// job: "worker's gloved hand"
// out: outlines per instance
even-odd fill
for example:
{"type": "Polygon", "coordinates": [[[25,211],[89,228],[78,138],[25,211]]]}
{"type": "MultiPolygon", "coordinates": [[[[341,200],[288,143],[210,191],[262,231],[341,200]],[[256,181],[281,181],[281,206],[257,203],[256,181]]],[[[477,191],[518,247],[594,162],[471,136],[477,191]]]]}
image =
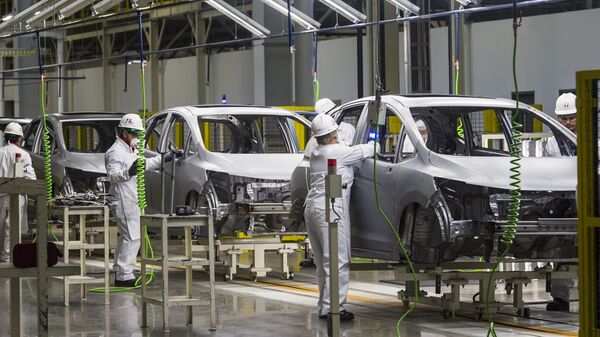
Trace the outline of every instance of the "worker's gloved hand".
{"type": "Polygon", "coordinates": [[[377,143],[373,141],[369,141],[368,144],[372,149],[374,146],[376,147],[375,154],[380,154],[381,150],[381,147],[379,143],[377,141],[377,143]]]}
{"type": "Polygon", "coordinates": [[[138,159],[136,159],[132,164],[128,170],[129,175],[131,176],[135,176],[137,175],[137,171],[138,159]]]}
{"type": "Polygon", "coordinates": [[[168,152],[168,153],[164,155],[164,161],[167,162],[171,162],[173,160],[174,156],[173,152],[168,152]]]}

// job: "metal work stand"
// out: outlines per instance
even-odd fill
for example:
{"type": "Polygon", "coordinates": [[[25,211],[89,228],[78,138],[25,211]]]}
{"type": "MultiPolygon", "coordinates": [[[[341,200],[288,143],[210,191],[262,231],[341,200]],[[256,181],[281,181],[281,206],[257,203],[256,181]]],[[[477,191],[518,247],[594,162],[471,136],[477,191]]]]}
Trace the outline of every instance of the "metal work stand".
{"type": "Polygon", "coordinates": [[[80,273],[80,267],[74,265],[58,264],[52,267],[47,266],[47,220],[46,183],[42,180],[29,180],[21,178],[0,178],[0,193],[7,193],[10,199],[11,247],[21,242],[20,226],[19,195],[28,195],[34,197],[36,202],[38,226],[37,233],[37,267],[29,268],[16,268],[10,263],[0,263],[0,277],[10,278],[10,324],[11,337],[21,337],[21,277],[37,277],[38,337],[48,337],[48,277],[57,276],[76,275],[80,273]]]}
{"type": "MultiPolygon", "coordinates": [[[[460,272],[459,269],[491,269],[494,264],[483,262],[450,262],[436,268],[427,269],[417,267],[417,284],[413,281],[413,277],[405,265],[399,265],[395,267],[396,280],[406,282],[406,290],[398,291],[398,297],[407,307],[410,302],[415,300],[414,293],[414,287],[420,287],[419,282],[427,280],[436,282],[436,293],[440,294],[442,283],[451,287],[450,293],[445,293],[440,297],[429,296],[426,292],[420,290],[418,301],[423,304],[439,307],[443,309],[444,318],[454,318],[456,313],[460,309],[468,310],[474,313],[477,319],[481,319],[485,313],[487,301],[489,301],[490,315],[497,312],[503,307],[512,306],[518,316],[529,317],[530,311],[523,299],[523,287],[528,285],[533,280],[546,280],[548,289],[550,288],[549,283],[554,279],[572,279],[577,277],[577,266],[570,266],[566,271],[555,271],[550,265],[530,271],[498,271],[494,273],[491,286],[488,294],[488,285],[492,273],[471,271],[460,272]],[[495,283],[499,280],[505,280],[513,285],[513,300],[511,304],[505,304],[496,301],[495,292],[495,283]],[[461,289],[472,280],[479,282],[479,302],[460,302],[461,289]]],[[[505,263],[512,263],[517,260],[510,260],[505,263]]],[[[540,262],[540,259],[533,262],[540,262]]]]}
{"type": "Polygon", "coordinates": [[[61,214],[63,219],[63,241],[56,242],[57,246],[63,246],[63,263],[70,263],[70,250],[79,250],[79,261],[81,268],[81,273],[77,276],[73,276],[55,277],[63,281],[64,297],[64,305],[69,307],[69,286],[79,284],[81,289],[80,294],[80,300],[86,299],[86,285],[91,284],[104,284],[104,304],[109,304],[109,284],[110,280],[109,273],[110,268],[109,261],[109,210],[108,206],[96,205],[98,206],[61,206],[54,208],[55,212],[61,214]],[[87,275],[87,270],[86,263],[88,250],[103,249],[104,257],[104,277],[92,277],[87,275]],[[103,225],[104,241],[101,245],[88,242],[86,223],[86,216],[103,216],[103,225]],[[70,235],[69,216],[79,216],[79,221],[74,231],[79,233],[79,240],[70,240],[70,235]]]}
{"type": "MultiPolygon", "coordinates": [[[[217,251],[226,255],[227,269],[225,275],[225,280],[232,280],[237,275],[241,275],[250,276],[253,280],[259,277],[274,276],[273,268],[266,265],[266,252],[273,251],[278,253],[280,257],[280,261],[281,273],[275,276],[284,279],[293,279],[294,274],[289,265],[288,256],[294,252],[303,248],[307,240],[305,233],[266,233],[263,235],[256,235],[252,237],[235,238],[233,237],[221,237],[215,242],[217,251]],[[239,266],[239,256],[248,251],[253,252],[253,259],[251,268],[243,268],[239,266]]],[[[193,247],[193,252],[205,252],[209,251],[207,239],[203,238],[196,243],[193,247]]]]}
{"type": "Polygon", "coordinates": [[[169,332],[169,306],[187,306],[187,324],[192,324],[193,318],[192,306],[208,304],[206,300],[192,297],[192,267],[209,265],[210,305],[210,331],[216,331],[215,278],[215,254],[213,217],[204,215],[184,216],[154,215],[141,216],[141,252],[146,252],[145,228],[158,228],[160,232],[161,257],[142,257],[141,261],[142,285],[142,327],[147,327],[147,303],[161,305],[163,312],[163,332],[169,332]],[[208,226],[208,259],[192,258],[192,241],[191,228],[198,226],[208,226]],[[185,266],[185,296],[169,296],[169,268],[173,266],[185,266]],[[169,257],[169,236],[167,231],[171,228],[184,228],[184,236],[185,256],[169,257]],[[155,297],[148,295],[147,283],[147,265],[158,266],[162,269],[161,297],[155,297]]]}

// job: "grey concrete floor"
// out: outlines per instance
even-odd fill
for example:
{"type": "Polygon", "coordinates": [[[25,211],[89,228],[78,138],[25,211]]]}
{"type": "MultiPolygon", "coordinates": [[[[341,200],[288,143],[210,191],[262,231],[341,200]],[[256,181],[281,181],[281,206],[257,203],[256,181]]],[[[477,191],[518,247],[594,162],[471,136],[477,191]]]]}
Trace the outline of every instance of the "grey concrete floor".
{"type": "MultiPolygon", "coordinates": [[[[313,267],[298,272],[294,280],[262,279],[257,282],[238,279],[226,283],[218,276],[217,291],[218,331],[209,332],[208,307],[194,307],[194,325],[185,326],[184,308],[171,308],[171,333],[162,333],[162,315],[160,307],[149,305],[149,329],[140,329],[141,309],[139,291],[111,294],[111,305],[103,305],[103,296],[89,293],[84,301],[79,299],[79,286],[71,286],[71,307],[62,306],[62,285],[54,280],[49,293],[49,325],[50,336],[104,337],[181,336],[327,336],[326,322],[317,317],[316,303],[317,294],[313,267]]],[[[393,274],[388,271],[352,272],[348,310],[357,314],[354,322],[342,324],[342,336],[396,336],[396,322],[405,310],[396,298],[396,292],[404,287],[380,281],[393,279],[393,274]]],[[[539,303],[531,305],[532,319],[516,318],[507,310],[495,316],[497,336],[555,336],[559,335],[576,336],[578,320],[577,303],[571,305],[572,313],[545,313],[543,302],[549,299],[542,282],[535,282],[525,289],[526,301],[539,303]]],[[[487,323],[475,320],[472,313],[463,312],[454,320],[443,319],[439,309],[421,305],[399,326],[402,337],[487,336],[487,323]]],[[[24,336],[36,336],[35,279],[23,279],[23,320],[22,327],[24,336]]],[[[0,336],[9,336],[9,282],[0,278],[0,336]]],[[[208,298],[207,276],[201,272],[195,272],[194,295],[208,298]]],[[[173,271],[171,285],[183,284],[183,271],[173,271]]],[[[477,290],[475,285],[467,285],[463,300],[469,301],[477,290]]],[[[510,296],[499,295],[501,301],[510,302],[510,296]]],[[[157,280],[153,285],[153,291],[157,291],[159,285],[157,280]]],[[[434,289],[424,288],[432,294],[434,289]]],[[[176,285],[172,293],[177,293],[176,285]]]]}

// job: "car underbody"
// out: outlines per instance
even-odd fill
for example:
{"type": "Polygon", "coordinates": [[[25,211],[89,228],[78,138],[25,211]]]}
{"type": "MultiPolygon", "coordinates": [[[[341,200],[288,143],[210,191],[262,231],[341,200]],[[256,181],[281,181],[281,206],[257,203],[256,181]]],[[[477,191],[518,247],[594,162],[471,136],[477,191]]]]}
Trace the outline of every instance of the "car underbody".
{"type": "MultiPolygon", "coordinates": [[[[500,254],[505,248],[500,240],[508,227],[508,222],[510,195],[508,190],[470,185],[461,182],[436,178],[438,189],[427,206],[408,212],[404,219],[403,239],[411,248],[411,259],[423,263],[434,263],[454,260],[460,256],[480,256],[487,260],[500,254]]],[[[565,259],[577,257],[577,214],[575,192],[523,191],[520,198],[521,208],[515,237],[508,254],[516,258],[537,259],[565,259]]]]}

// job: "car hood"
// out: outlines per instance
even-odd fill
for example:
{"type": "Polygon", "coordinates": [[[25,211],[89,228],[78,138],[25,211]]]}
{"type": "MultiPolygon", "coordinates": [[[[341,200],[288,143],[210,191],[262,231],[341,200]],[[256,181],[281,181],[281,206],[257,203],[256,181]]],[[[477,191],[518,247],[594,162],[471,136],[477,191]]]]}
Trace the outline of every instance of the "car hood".
{"type": "Polygon", "coordinates": [[[217,166],[213,169],[236,176],[260,179],[281,180],[290,180],[292,174],[297,165],[302,161],[303,154],[218,154],[212,153],[210,161],[217,166]]]}
{"type": "Polygon", "coordinates": [[[65,155],[65,166],[87,172],[102,174],[106,174],[105,159],[105,153],[76,153],[66,152],[65,155]]]}
{"type": "MultiPolygon", "coordinates": [[[[468,184],[482,186],[505,189],[511,189],[510,168],[510,157],[465,157],[431,154],[430,161],[434,168],[433,176],[460,181],[468,184]]],[[[575,191],[577,184],[577,157],[538,158],[527,157],[521,159],[521,189],[525,191],[575,191]]]]}

